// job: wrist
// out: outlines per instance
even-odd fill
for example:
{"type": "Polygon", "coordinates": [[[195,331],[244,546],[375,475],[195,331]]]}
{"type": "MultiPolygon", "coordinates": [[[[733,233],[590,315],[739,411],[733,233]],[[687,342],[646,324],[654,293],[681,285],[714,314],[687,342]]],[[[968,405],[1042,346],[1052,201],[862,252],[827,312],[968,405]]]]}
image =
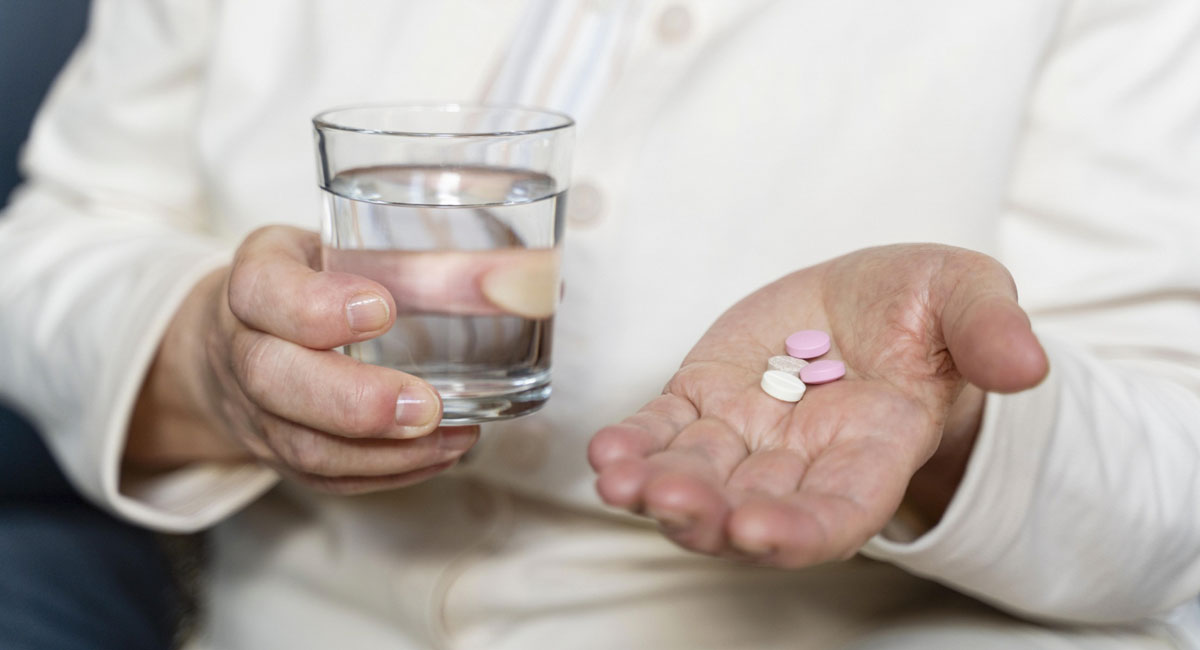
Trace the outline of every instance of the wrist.
{"type": "Polygon", "coordinates": [[[124,468],[139,471],[164,471],[199,461],[239,461],[249,457],[247,452],[224,433],[224,429],[211,406],[214,381],[208,351],[208,340],[219,328],[214,307],[221,304],[225,275],[229,270],[222,268],[206,276],[194,287],[171,320],[145,378],[130,423],[123,458],[124,468]]]}
{"type": "Polygon", "coordinates": [[[915,516],[926,529],[931,528],[940,521],[955,494],[964,475],[978,436],[987,394],[975,385],[967,384],[947,414],[938,448],[930,458],[914,475],[905,494],[903,507],[915,516]]]}

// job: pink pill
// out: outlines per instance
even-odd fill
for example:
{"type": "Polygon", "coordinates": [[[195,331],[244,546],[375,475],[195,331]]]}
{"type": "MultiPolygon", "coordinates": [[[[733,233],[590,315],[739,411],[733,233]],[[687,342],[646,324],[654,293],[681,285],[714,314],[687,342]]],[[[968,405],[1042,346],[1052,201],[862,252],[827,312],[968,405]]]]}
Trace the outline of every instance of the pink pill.
{"type": "Polygon", "coordinates": [[[790,356],[803,359],[810,359],[821,356],[830,350],[831,342],[828,334],[818,330],[802,330],[794,333],[787,337],[785,344],[786,351],[790,356]]]}
{"type": "Polygon", "coordinates": [[[831,382],[841,378],[845,375],[845,366],[842,361],[834,360],[822,360],[816,361],[801,369],[800,374],[801,380],[806,384],[821,384],[831,382]]]}

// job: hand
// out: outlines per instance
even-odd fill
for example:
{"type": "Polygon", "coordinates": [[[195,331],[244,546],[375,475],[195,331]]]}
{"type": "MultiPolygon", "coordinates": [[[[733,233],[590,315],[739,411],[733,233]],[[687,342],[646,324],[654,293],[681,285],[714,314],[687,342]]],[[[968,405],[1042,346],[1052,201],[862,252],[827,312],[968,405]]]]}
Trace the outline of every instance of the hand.
{"type": "Polygon", "coordinates": [[[452,466],[478,439],[478,427],[438,428],[442,403],[432,387],[415,377],[391,369],[365,364],[331,350],[338,346],[374,338],[390,329],[398,309],[388,289],[359,275],[317,271],[321,244],[314,233],[277,225],[256,231],[240,246],[232,266],[209,276],[193,290],[169,326],[137,405],[125,453],[126,468],[152,470],[196,461],[254,458],[303,483],[336,493],[357,493],[403,486],[426,479],[452,466]]]}
{"type": "Polygon", "coordinates": [[[981,389],[1008,393],[1037,385],[1048,371],[1047,360],[1016,297],[1011,277],[999,263],[983,254],[937,245],[901,245],[864,250],[791,274],[751,294],[722,315],[693,348],[661,396],[630,417],[595,434],[588,455],[598,473],[597,490],[606,503],[653,517],[668,537],[686,548],[713,555],[748,558],[775,566],[798,567],[851,556],[893,516],[919,468],[929,460],[935,477],[951,476],[951,494],[975,437],[983,401],[981,389]],[[784,403],[765,394],[758,385],[768,357],[783,353],[783,341],[792,331],[817,328],[831,333],[834,348],[822,358],[841,358],[847,365],[847,377],[831,384],[810,386],[800,403],[784,403]],[[946,459],[957,460],[959,472],[945,471],[946,459]]]}

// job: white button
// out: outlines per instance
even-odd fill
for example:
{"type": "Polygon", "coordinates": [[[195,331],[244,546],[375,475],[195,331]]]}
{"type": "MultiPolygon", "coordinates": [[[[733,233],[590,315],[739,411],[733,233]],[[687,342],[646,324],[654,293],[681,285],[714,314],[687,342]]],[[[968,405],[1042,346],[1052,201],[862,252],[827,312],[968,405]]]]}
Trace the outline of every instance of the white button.
{"type": "Polygon", "coordinates": [[[693,25],[692,15],[687,8],[679,5],[672,5],[663,11],[659,18],[657,27],[660,40],[664,43],[673,44],[683,41],[690,35],[693,25]]]}
{"type": "Polygon", "coordinates": [[[596,186],[586,182],[582,182],[574,185],[569,191],[567,202],[567,220],[574,227],[588,227],[597,224],[600,220],[603,213],[604,205],[603,196],[596,186]]]}

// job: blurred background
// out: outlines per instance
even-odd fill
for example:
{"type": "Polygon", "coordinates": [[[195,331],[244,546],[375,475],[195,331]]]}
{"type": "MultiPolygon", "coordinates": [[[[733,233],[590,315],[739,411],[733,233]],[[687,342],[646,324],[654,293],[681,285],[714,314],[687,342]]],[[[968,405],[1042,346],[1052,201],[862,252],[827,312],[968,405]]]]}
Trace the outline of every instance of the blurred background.
{"type": "MultiPolygon", "coordinates": [[[[0,559],[0,650],[115,649],[169,648],[178,644],[182,608],[176,576],[164,547],[164,538],[119,522],[84,501],[67,482],[31,423],[19,414],[19,405],[0,403],[0,559]]],[[[27,136],[32,119],[56,75],[85,31],[90,0],[0,0],[0,201],[4,206],[21,180],[17,163],[21,146],[27,136]]],[[[0,340],[0,364],[6,356],[5,343],[0,340]]]]}
{"type": "MultiPolygon", "coordinates": [[[[0,200],[6,206],[11,192],[20,180],[17,164],[20,146],[26,138],[33,117],[51,83],[82,35],[86,24],[88,0],[0,0],[0,94],[4,107],[0,114],[0,200]]],[[[69,490],[31,425],[14,411],[11,405],[0,404],[0,496],[56,494],[69,490]]]]}

